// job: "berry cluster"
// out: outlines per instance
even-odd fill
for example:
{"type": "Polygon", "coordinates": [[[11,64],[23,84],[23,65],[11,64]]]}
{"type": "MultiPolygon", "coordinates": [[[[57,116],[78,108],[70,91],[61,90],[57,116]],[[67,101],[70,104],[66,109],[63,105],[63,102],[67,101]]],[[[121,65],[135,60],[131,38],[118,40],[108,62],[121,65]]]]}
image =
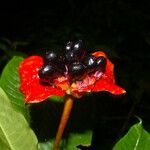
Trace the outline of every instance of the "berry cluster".
{"type": "Polygon", "coordinates": [[[86,49],[84,44],[82,40],[80,40],[76,42],[69,42],[65,45],[64,52],[63,54],[58,54],[53,51],[46,52],[46,53],[43,59],[44,61],[44,65],[40,68],[39,72],[39,76],[42,81],[45,81],[49,83],[51,82],[52,83],[54,79],[63,76],[69,79],[70,82],[79,81],[77,80],[82,80],[86,75],[90,75],[96,72],[96,71],[103,72],[105,71],[106,63],[106,58],[102,57],[103,56],[97,57],[96,57],[92,55],[87,55],[86,49]]]}

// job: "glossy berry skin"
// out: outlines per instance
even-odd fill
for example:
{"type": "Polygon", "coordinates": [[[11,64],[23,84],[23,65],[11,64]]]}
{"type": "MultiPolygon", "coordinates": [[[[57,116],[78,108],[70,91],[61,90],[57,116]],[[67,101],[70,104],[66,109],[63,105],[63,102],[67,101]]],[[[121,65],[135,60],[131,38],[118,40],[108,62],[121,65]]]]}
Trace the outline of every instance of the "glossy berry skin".
{"type": "Polygon", "coordinates": [[[71,80],[76,81],[74,80],[79,80],[83,79],[86,72],[84,65],[81,63],[72,63],[68,68],[68,73],[71,80]]]}
{"type": "Polygon", "coordinates": [[[96,64],[97,62],[96,66],[97,64],[96,70],[103,72],[105,71],[106,65],[106,58],[102,56],[98,56],[100,57],[97,57],[96,64]]]}
{"type": "Polygon", "coordinates": [[[79,60],[84,58],[86,54],[85,46],[82,40],[78,40],[80,41],[75,42],[73,48],[73,52],[75,53],[79,60]]]}
{"type": "Polygon", "coordinates": [[[65,56],[64,56],[61,54],[60,54],[57,60],[55,60],[57,61],[53,63],[56,65],[56,69],[54,70],[57,70],[61,75],[65,75],[64,74],[66,70],[66,66],[65,68],[66,63],[65,60],[65,56]]]}
{"type": "Polygon", "coordinates": [[[53,51],[49,51],[48,53],[47,51],[44,57],[44,61],[45,63],[56,62],[59,56],[53,51]]]}
{"type": "Polygon", "coordinates": [[[46,80],[52,80],[58,76],[58,72],[56,70],[56,66],[52,64],[46,64],[48,65],[43,65],[40,69],[38,74],[41,79],[46,80]]]}
{"type": "Polygon", "coordinates": [[[69,52],[65,53],[65,59],[66,63],[72,63],[76,61],[78,61],[78,59],[76,55],[73,51],[67,51],[69,52]]]}
{"type": "Polygon", "coordinates": [[[86,57],[83,59],[83,64],[84,64],[86,68],[88,73],[91,72],[93,72],[95,69],[97,65],[96,57],[92,55],[90,55],[86,57]]]}
{"type": "Polygon", "coordinates": [[[67,52],[72,50],[74,45],[74,42],[69,41],[65,46],[65,51],[67,52]]]}
{"type": "Polygon", "coordinates": [[[73,48],[74,51],[82,50],[85,49],[85,46],[82,40],[78,40],[80,41],[75,42],[73,48]]]}

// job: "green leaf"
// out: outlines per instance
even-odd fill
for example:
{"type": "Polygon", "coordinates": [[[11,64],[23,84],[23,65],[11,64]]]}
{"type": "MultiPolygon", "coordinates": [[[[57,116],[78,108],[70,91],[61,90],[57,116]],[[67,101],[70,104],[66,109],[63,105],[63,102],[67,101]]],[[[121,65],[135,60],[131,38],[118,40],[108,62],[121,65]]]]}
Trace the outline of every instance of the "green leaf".
{"type": "MultiPolygon", "coordinates": [[[[72,150],[77,149],[77,146],[80,145],[89,145],[91,142],[92,135],[92,131],[87,131],[83,133],[70,133],[68,138],[67,139],[63,139],[60,144],[60,149],[65,150],[72,150]]],[[[50,141],[52,142],[39,143],[38,145],[38,149],[41,150],[51,150],[53,147],[53,140],[50,141]]]]}
{"type": "Polygon", "coordinates": [[[113,150],[149,150],[150,148],[150,135],[147,131],[143,129],[141,120],[138,124],[136,124],[130,128],[127,134],[114,146],[113,150]]]}
{"type": "Polygon", "coordinates": [[[43,143],[38,143],[38,150],[51,150],[53,148],[53,144],[50,142],[45,142],[43,143]]]}
{"type": "Polygon", "coordinates": [[[0,81],[0,85],[5,92],[8,96],[11,101],[12,105],[15,109],[23,114],[26,118],[27,119],[29,120],[29,113],[24,103],[24,98],[22,94],[21,94],[19,90],[20,80],[18,74],[18,69],[19,63],[24,59],[21,57],[16,56],[12,58],[5,67],[2,73],[0,81]]]}
{"type": "Polygon", "coordinates": [[[51,96],[48,98],[50,101],[59,102],[64,102],[64,97],[62,96],[51,96]]]}
{"type": "Polygon", "coordinates": [[[9,99],[2,89],[1,87],[0,89],[0,149],[3,150],[37,150],[37,140],[35,135],[29,126],[23,115],[13,109],[9,99]]]}

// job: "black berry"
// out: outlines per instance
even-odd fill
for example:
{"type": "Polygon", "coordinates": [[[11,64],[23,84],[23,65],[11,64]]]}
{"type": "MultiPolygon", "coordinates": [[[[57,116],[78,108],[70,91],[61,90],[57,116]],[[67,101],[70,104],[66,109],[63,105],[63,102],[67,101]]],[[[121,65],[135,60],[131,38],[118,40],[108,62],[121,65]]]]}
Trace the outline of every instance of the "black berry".
{"type": "Polygon", "coordinates": [[[65,55],[65,59],[66,63],[70,63],[74,62],[78,60],[77,57],[73,51],[68,51],[65,55]]]}
{"type": "Polygon", "coordinates": [[[68,71],[70,79],[74,81],[77,80],[81,80],[84,76],[86,72],[84,65],[81,63],[73,63],[68,67],[68,71]]]}
{"type": "Polygon", "coordinates": [[[56,62],[59,56],[58,57],[58,53],[57,55],[54,51],[50,51],[45,53],[47,54],[44,56],[44,59],[45,63],[56,62]]]}
{"type": "Polygon", "coordinates": [[[83,59],[83,63],[87,69],[88,73],[91,72],[93,72],[95,69],[97,65],[96,57],[92,55],[90,55],[88,56],[83,59]]]}
{"type": "Polygon", "coordinates": [[[70,41],[65,45],[65,50],[66,52],[71,51],[74,45],[74,43],[70,41]]]}
{"type": "Polygon", "coordinates": [[[97,57],[96,63],[97,63],[96,71],[97,70],[98,70],[102,72],[104,72],[106,67],[106,58],[102,56],[101,56],[97,57]]]}
{"type": "Polygon", "coordinates": [[[85,46],[82,40],[77,41],[75,44],[74,42],[73,51],[75,53],[78,58],[79,59],[83,59],[86,54],[85,46]]]}
{"type": "Polygon", "coordinates": [[[74,45],[73,50],[76,51],[85,49],[85,46],[82,40],[80,40],[74,43],[74,45]]]}
{"type": "Polygon", "coordinates": [[[56,70],[56,66],[52,64],[50,64],[42,66],[40,70],[39,71],[39,77],[44,80],[52,80],[57,77],[58,77],[58,72],[56,70]]]}

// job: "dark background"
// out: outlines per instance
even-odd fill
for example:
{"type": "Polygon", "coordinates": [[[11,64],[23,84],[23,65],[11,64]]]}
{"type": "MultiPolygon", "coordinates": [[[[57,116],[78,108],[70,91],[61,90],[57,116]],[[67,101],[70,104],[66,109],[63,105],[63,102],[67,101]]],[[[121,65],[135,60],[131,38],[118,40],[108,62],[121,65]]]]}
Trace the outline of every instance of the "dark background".
{"type": "MultiPolygon", "coordinates": [[[[147,1],[138,2],[134,0],[108,0],[92,1],[66,0],[62,1],[56,0],[48,3],[40,2],[30,3],[26,1],[10,1],[1,2],[0,7],[0,72],[15,53],[25,54],[26,55],[43,54],[46,49],[56,49],[56,51],[61,51],[65,43],[70,40],[83,39],[87,46],[87,50],[90,52],[94,52],[96,48],[104,51],[115,65],[115,70],[116,80],[118,84],[126,89],[127,93],[125,96],[113,97],[106,93],[95,94],[85,99],[89,102],[81,102],[82,105],[86,105],[89,110],[93,106],[91,110],[94,115],[93,132],[94,130],[92,145],[98,149],[104,149],[109,150],[120,137],[124,135],[131,125],[139,121],[135,116],[139,116],[143,121],[144,128],[148,131],[150,131],[150,121],[149,117],[150,109],[150,55],[150,3],[147,1]]],[[[33,106],[33,127],[40,140],[47,139],[51,135],[47,135],[48,126],[47,119],[43,119],[46,113],[52,113],[48,111],[52,104],[46,104],[47,102],[33,106]],[[35,116],[42,110],[43,113],[40,113],[38,117],[35,116]],[[36,122],[40,122],[37,128],[36,122]],[[46,129],[41,128],[44,125],[46,129]]],[[[91,113],[87,113],[90,119],[91,113]]],[[[81,105],[77,102],[76,106],[81,105]]],[[[79,114],[80,109],[77,109],[79,114]]]]}

